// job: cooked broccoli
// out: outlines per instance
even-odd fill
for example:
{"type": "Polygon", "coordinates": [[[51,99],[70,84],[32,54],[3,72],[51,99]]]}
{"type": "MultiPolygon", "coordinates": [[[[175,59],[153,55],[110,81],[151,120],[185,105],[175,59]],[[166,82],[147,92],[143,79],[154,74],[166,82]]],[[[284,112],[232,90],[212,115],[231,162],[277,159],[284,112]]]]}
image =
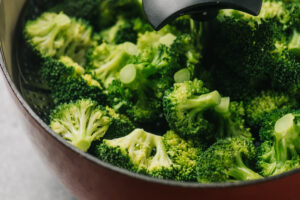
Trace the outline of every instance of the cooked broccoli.
{"type": "MultiPolygon", "coordinates": [[[[239,11],[229,10],[221,11],[212,29],[213,32],[217,32],[219,34],[212,34],[209,50],[208,62],[208,66],[212,65],[216,66],[216,70],[220,70],[222,79],[215,79],[219,82],[218,86],[223,87],[230,92],[232,87],[236,87],[237,84],[231,79],[238,76],[243,88],[247,88],[263,89],[272,87],[277,88],[292,88],[289,84],[283,83],[286,81],[290,83],[293,78],[294,82],[298,77],[287,79],[281,81],[280,77],[283,71],[298,73],[299,69],[296,69],[295,64],[289,59],[283,59],[281,53],[283,48],[289,40],[290,28],[294,27],[294,23],[290,15],[296,9],[291,9],[290,6],[280,1],[264,1],[261,13],[257,18],[239,11]],[[225,85],[228,79],[231,85],[225,85]],[[222,76],[223,72],[228,76],[222,76]],[[243,82],[248,83],[243,85],[243,82]]],[[[232,94],[224,93],[234,98],[234,90],[232,94]]],[[[239,90],[237,96],[245,92],[239,90]]],[[[297,3],[290,3],[295,7],[297,3]]],[[[294,74],[290,73],[287,77],[294,74]]],[[[243,95],[246,97],[249,95],[243,95]]]]}
{"type": "Polygon", "coordinates": [[[93,76],[102,81],[102,82],[106,88],[113,80],[118,78],[119,71],[127,64],[131,57],[137,54],[137,48],[133,43],[127,42],[118,45],[108,44],[104,42],[100,45],[96,47],[92,47],[89,51],[87,56],[88,60],[88,70],[93,76]]]}
{"type": "Polygon", "coordinates": [[[174,87],[167,91],[163,99],[163,104],[165,116],[168,122],[170,127],[183,137],[199,136],[204,141],[213,141],[218,138],[225,138],[223,137],[242,135],[249,136],[250,134],[249,130],[245,127],[243,118],[244,112],[243,105],[236,102],[230,102],[230,98],[222,98],[217,91],[210,91],[204,87],[202,81],[196,79],[193,81],[187,81],[183,83],[178,83],[174,84],[174,87]]]}
{"type": "Polygon", "coordinates": [[[123,113],[128,115],[135,123],[145,123],[162,118],[161,112],[162,108],[161,100],[165,90],[172,86],[174,82],[174,75],[181,67],[177,61],[178,53],[171,47],[177,37],[170,33],[154,32],[147,32],[144,34],[140,34],[137,43],[138,51],[138,55],[131,58],[127,65],[122,68],[119,73],[119,81],[116,81],[108,86],[108,93],[110,104],[113,108],[117,108],[121,109],[123,113]]]}
{"type": "Polygon", "coordinates": [[[167,133],[163,135],[163,141],[167,152],[169,157],[174,164],[178,171],[175,176],[174,179],[180,181],[188,181],[195,182],[197,181],[196,166],[198,157],[203,151],[205,147],[205,146],[198,141],[192,140],[188,140],[184,139],[179,136],[173,131],[168,131],[167,133]]]}
{"type": "Polygon", "coordinates": [[[147,132],[142,129],[136,129],[128,135],[120,138],[109,140],[103,140],[103,143],[99,145],[97,151],[98,157],[102,160],[110,163],[116,166],[130,170],[136,172],[145,174],[156,177],[163,178],[172,178],[172,177],[176,170],[174,169],[173,164],[167,153],[163,143],[163,139],[162,136],[158,136],[147,132]]]}
{"type": "Polygon", "coordinates": [[[97,25],[96,27],[101,30],[102,29],[113,25],[117,20],[118,16],[125,17],[123,18],[129,19],[139,17],[143,17],[142,1],[138,0],[118,0],[114,1],[108,0],[102,0],[99,5],[98,8],[99,15],[98,16],[97,25]]]}
{"type": "Polygon", "coordinates": [[[54,13],[46,12],[36,19],[26,23],[24,32],[24,36],[28,43],[43,57],[49,57],[59,58],[62,56],[69,56],[75,61],[80,64],[85,64],[85,56],[88,49],[93,43],[91,38],[92,32],[92,28],[83,21],[71,18],[66,15],[62,12],[58,14],[54,13]]]}
{"type": "Polygon", "coordinates": [[[55,13],[63,12],[70,17],[81,18],[88,21],[89,23],[93,24],[95,19],[96,16],[97,18],[98,12],[98,7],[101,1],[99,0],[75,0],[77,1],[71,0],[64,0],[50,9],[51,12],[57,12],[55,13]]]}
{"type": "Polygon", "coordinates": [[[264,124],[260,131],[260,136],[262,143],[259,148],[258,159],[257,163],[262,175],[266,176],[270,176],[285,172],[300,166],[300,159],[299,155],[300,149],[300,126],[299,122],[300,112],[298,111],[292,111],[288,109],[283,110],[278,110],[274,111],[265,119],[264,124]]]}
{"type": "Polygon", "coordinates": [[[197,165],[197,171],[198,181],[204,183],[217,182],[236,181],[240,181],[258,179],[263,177],[251,169],[255,162],[256,156],[256,151],[255,147],[251,138],[236,137],[219,140],[207,149],[204,153],[200,154],[197,165]]]}
{"type": "Polygon", "coordinates": [[[81,66],[76,63],[70,58],[65,56],[57,60],[50,57],[46,58],[44,63],[42,67],[42,77],[47,83],[50,88],[52,97],[55,104],[66,103],[80,99],[89,98],[96,101],[100,104],[104,105],[106,101],[103,88],[97,80],[93,79],[91,75],[85,74],[85,70],[81,66]]]}
{"type": "Polygon", "coordinates": [[[106,110],[111,120],[110,125],[106,133],[103,138],[106,139],[113,139],[125,136],[132,132],[135,128],[135,127],[128,117],[124,115],[116,113],[115,110],[109,107],[106,107],[106,110]]]}
{"type": "Polygon", "coordinates": [[[201,134],[205,135],[209,135],[215,131],[213,124],[208,121],[205,117],[205,111],[212,109],[217,106],[221,102],[221,98],[220,94],[216,91],[211,92],[203,86],[203,82],[196,79],[193,81],[189,81],[182,83],[178,83],[174,84],[174,88],[167,91],[163,99],[163,104],[165,116],[171,128],[175,131],[180,135],[184,137],[201,134]]]}
{"type": "Polygon", "coordinates": [[[50,117],[50,126],[53,131],[60,135],[70,143],[83,151],[87,151],[93,141],[98,140],[103,137],[109,127],[110,122],[110,118],[105,115],[107,115],[106,111],[95,102],[94,101],[82,99],[68,104],[62,104],[54,109],[50,117]]]}
{"type": "Polygon", "coordinates": [[[138,34],[134,29],[134,23],[131,21],[125,20],[124,18],[120,17],[116,23],[111,27],[102,31],[101,31],[100,35],[105,42],[112,44],[120,44],[125,42],[129,42],[136,43],[137,41],[138,34]]]}
{"type": "Polygon", "coordinates": [[[104,161],[137,173],[165,179],[203,183],[251,180],[286,172],[300,166],[300,111],[291,109],[299,109],[300,89],[300,0],[265,0],[259,16],[253,16],[240,11],[225,9],[220,11],[216,19],[204,23],[193,20],[191,16],[185,15],[174,20],[159,31],[154,31],[143,15],[142,0],[73,0],[34,1],[30,0],[24,16],[25,20],[21,51],[17,52],[23,81],[32,88],[48,93],[50,102],[49,110],[56,106],[46,120],[52,129],[76,147],[95,156],[104,161]],[[35,80],[36,75],[43,80],[35,80]]]}
{"type": "Polygon", "coordinates": [[[260,127],[264,120],[264,118],[266,114],[278,109],[292,108],[296,108],[298,104],[296,99],[292,97],[285,93],[273,91],[268,90],[270,91],[262,91],[260,94],[250,98],[245,102],[246,119],[246,123],[252,128],[252,130],[258,131],[260,127]]]}

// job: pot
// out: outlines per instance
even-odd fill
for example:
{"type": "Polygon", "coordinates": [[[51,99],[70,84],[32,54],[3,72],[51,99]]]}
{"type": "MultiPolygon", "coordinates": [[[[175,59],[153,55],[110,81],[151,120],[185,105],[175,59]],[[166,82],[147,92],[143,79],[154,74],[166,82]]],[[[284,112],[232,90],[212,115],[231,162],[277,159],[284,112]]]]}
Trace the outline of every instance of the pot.
{"type": "MultiPolygon", "coordinates": [[[[156,179],[124,170],[103,162],[92,156],[73,147],[52,131],[40,117],[42,113],[38,113],[38,106],[42,107],[47,101],[47,95],[43,94],[43,90],[28,87],[29,83],[33,81],[31,77],[26,77],[26,69],[21,68],[17,61],[16,54],[16,50],[19,41],[16,39],[21,30],[19,30],[17,25],[22,12],[25,0],[0,0],[0,63],[2,72],[6,79],[7,87],[11,94],[19,111],[23,115],[24,129],[37,149],[36,150],[61,181],[78,199],[87,200],[96,200],[100,199],[109,200],[154,200],[163,200],[170,199],[174,200],[185,199],[193,200],[208,199],[228,199],[232,200],[251,199],[274,199],[291,199],[300,200],[300,169],[296,169],[287,173],[263,179],[244,182],[204,184],[196,183],[187,183],[156,179]]],[[[30,74],[35,73],[32,70],[30,74]]]]}

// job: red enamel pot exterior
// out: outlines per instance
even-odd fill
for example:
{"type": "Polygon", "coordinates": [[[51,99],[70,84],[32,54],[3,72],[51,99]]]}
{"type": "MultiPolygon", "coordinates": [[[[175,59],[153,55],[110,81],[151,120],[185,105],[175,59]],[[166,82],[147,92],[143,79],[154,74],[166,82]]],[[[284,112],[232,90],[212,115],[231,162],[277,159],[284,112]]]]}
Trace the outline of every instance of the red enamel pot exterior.
{"type": "Polygon", "coordinates": [[[221,199],[236,200],[265,200],[269,199],[276,200],[284,200],[282,199],[296,200],[300,200],[300,170],[298,169],[286,174],[260,180],[248,182],[217,184],[206,184],[182,183],[171,181],[165,181],[134,174],[102,162],[85,153],[81,152],[67,143],[49,129],[45,123],[36,115],[26,102],[17,88],[15,83],[14,74],[17,70],[14,70],[12,53],[13,35],[19,14],[24,3],[24,0],[0,0],[0,65],[9,90],[19,111],[19,113],[23,115],[24,129],[37,149],[36,150],[61,181],[78,199],[87,200],[178,200],[186,199],[189,200],[221,199]]]}

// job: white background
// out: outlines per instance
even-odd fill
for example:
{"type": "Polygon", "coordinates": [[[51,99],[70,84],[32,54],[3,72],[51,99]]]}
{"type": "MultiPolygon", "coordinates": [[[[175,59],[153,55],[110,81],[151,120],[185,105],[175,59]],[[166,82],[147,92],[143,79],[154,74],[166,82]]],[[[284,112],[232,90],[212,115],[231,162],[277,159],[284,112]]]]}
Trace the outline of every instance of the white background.
{"type": "Polygon", "coordinates": [[[0,199],[3,200],[75,200],[58,181],[47,167],[41,160],[34,149],[21,125],[20,121],[23,118],[20,118],[15,114],[16,108],[5,85],[2,74],[0,74],[0,199]]]}

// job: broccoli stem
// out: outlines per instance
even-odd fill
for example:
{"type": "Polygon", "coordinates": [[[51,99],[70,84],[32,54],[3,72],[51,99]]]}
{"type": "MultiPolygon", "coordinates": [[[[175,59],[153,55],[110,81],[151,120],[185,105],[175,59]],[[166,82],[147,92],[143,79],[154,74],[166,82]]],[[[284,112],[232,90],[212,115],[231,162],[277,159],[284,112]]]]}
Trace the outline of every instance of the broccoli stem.
{"type": "Polygon", "coordinates": [[[175,82],[178,83],[182,83],[186,81],[189,81],[191,77],[190,72],[187,68],[183,68],[185,69],[182,69],[175,73],[174,78],[175,82]]]}
{"type": "Polygon", "coordinates": [[[236,167],[230,169],[228,173],[230,173],[228,174],[234,178],[234,179],[239,180],[243,180],[241,181],[247,180],[251,180],[258,179],[262,178],[262,176],[258,174],[246,166],[242,160],[242,157],[240,153],[239,152],[236,156],[236,167]]]}
{"type": "Polygon", "coordinates": [[[287,114],[278,120],[275,125],[274,132],[276,140],[275,141],[275,145],[276,159],[281,162],[279,163],[284,163],[288,158],[288,153],[289,155],[288,149],[293,149],[293,145],[297,144],[297,142],[290,142],[294,140],[299,136],[297,129],[298,127],[294,124],[295,116],[292,114],[287,114]]]}
{"type": "Polygon", "coordinates": [[[221,101],[221,97],[218,91],[213,91],[213,92],[205,94],[204,94],[200,96],[193,97],[178,105],[178,109],[181,110],[189,110],[194,109],[199,111],[207,109],[218,105],[221,101]]]}
{"type": "Polygon", "coordinates": [[[300,56],[300,33],[298,33],[295,29],[293,35],[293,36],[291,40],[288,45],[288,50],[293,53],[297,56],[300,56]]]}
{"type": "Polygon", "coordinates": [[[137,72],[135,66],[133,64],[129,64],[127,65],[123,68],[121,69],[120,74],[120,81],[125,84],[129,84],[134,82],[136,78],[137,74],[137,72]]]}
{"type": "Polygon", "coordinates": [[[219,104],[215,107],[215,111],[223,115],[224,116],[230,115],[229,109],[230,103],[230,98],[228,97],[223,97],[221,100],[220,104],[219,104]]]}

